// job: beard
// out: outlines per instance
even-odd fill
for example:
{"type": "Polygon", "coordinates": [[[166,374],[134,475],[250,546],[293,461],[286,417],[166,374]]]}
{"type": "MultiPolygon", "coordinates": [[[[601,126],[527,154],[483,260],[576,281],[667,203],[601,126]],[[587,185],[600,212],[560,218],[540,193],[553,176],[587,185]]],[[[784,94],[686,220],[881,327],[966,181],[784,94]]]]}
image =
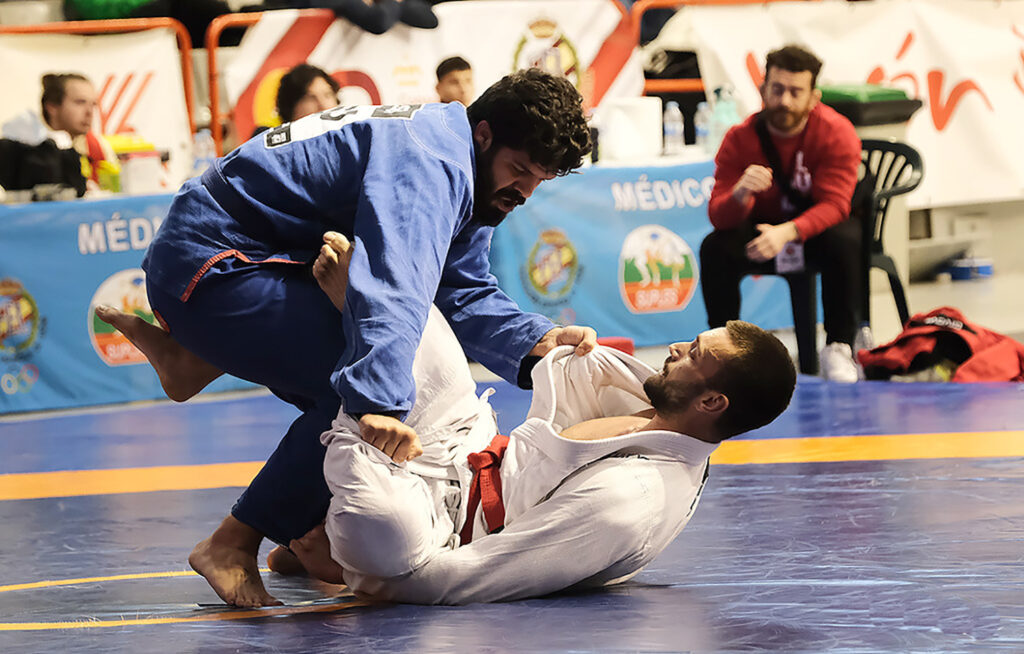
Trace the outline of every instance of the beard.
{"type": "Polygon", "coordinates": [[[787,132],[792,130],[803,121],[806,119],[811,110],[805,109],[798,111],[790,111],[782,107],[777,107],[768,111],[768,121],[771,126],[780,131],[787,132]]]}
{"type": "Polygon", "coordinates": [[[682,413],[706,390],[706,386],[701,380],[684,381],[668,381],[663,372],[651,376],[644,382],[643,388],[653,408],[661,415],[682,413]]]}
{"type": "Polygon", "coordinates": [[[496,227],[506,218],[511,209],[506,211],[494,205],[494,200],[503,200],[513,208],[524,203],[525,199],[519,192],[512,188],[506,188],[499,191],[495,189],[493,166],[496,148],[492,147],[489,151],[480,153],[477,158],[477,171],[474,186],[473,222],[491,227],[496,227]]]}

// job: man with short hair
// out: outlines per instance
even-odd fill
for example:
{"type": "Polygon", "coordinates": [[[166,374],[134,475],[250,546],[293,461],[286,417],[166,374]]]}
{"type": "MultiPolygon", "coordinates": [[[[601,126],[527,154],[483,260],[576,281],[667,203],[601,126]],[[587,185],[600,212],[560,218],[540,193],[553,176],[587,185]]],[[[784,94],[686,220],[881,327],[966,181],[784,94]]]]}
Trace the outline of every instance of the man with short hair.
{"type": "Polygon", "coordinates": [[[502,78],[468,108],[458,105],[340,106],[270,130],[215,162],[202,176],[184,183],[143,261],[150,304],[168,331],[107,307],[96,313],[124,333],[148,357],[169,397],[183,402],[225,371],[265,386],[303,411],[261,471],[214,534],[194,548],[189,562],[229,605],[259,606],[277,603],[264,589],[255,558],[264,535],[286,545],[323,520],[331,496],[322,476],[324,449],[319,440],[343,406],[363,431],[398,461],[416,457],[422,450],[417,433],[403,422],[415,396],[411,363],[432,303],[439,307],[472,357],[509,381],[527,384],[531,361],[561,344],[574,345],[580,355],[593,348],[597,336],[589,327],[557,327],[544,316],[522,312],[499,288],[489,270],[488,252],[492,230],[543,181],[576,169],[591,146],[580,95],[566,79],[529,69],[502,78]],[[339,293],[313,259],[328,257],[343,234],[353,244],[346,288],[339,293]]]}
{"type": "MultiPolygon", "coordinates": [[[[425,437],[425,455],[400,466],[360,436],[356,423],[343,413],[322,439],[328,448],[324,473],[334,494],[325,524],[289,545],[309,574],[332,583],[346,583],[360,598],[428,604],[459,604],[520,599],[563,590],[609,586],[631,578],[669,545],[692,517],[707,477],[708,458],[720,441],[771,422],[788,406],[797,376],[787,350],[772,334],[740,320],[703,333],[691,342],[673,344],[660,372],[621,352],[599,347],[586,357],[573,357],[571,347],[552,350],[533,370],[534,397],[527,420],[506,437],[498,435],[486,395],[479,398],[458,344],[436,311],[427,323],[414,368],[419,390],[411,419],[425,437]]],[[[271,556],[271,568],[284,572],[271,556]]]]}
{"type": "Polygon", "coordinates": [[[473,74],[472,69],[468,61],[458,55],[444,59],[436,69],[437,84],[435,88],[440,102],[447,103],[457,101],[468,107],[475,97],[473,74]]]}
{"type": "Polygon", "coordinates": [[[822,62],[806,49],[790,45],[767,54],[765,79],[761,89],[764,108],[727,132],[716,157],[715,183],[709,203],[709,217],[714,228],[701,245],[701,285],[710,327],[716,327],[740,316],[740,281],[746,274],[786,272],[775,259],[789,244],[802,244],[804,258],[821,271],[825,329],[828,343],[820,355],[823,374],[829,380],[854,383],[859,378],[851,347],[859,324],[857,311],[861,305],[861,225],[848,219],[860,161],[860,141],[850,121],[819,101],[822,93],[814,87],[822,62]]]}
{"type": "Polygon", "coordinates": [[[93,121],[98,102],[95,87],[85,76],[75,73],[45,74],[42,79],[43,92],[41,98],[42,116],[46,124],[53,132],[51,136],[60,148],[74,148],[82,158],[82,174],[95,185],[99,185],[99,172],[102,161],[114,171],[119,169],[118,159],[111,146],[103,136],[93,131],[93,121]],[[71,138],[68,143],[60,134],[65,133],[71,138]]]}

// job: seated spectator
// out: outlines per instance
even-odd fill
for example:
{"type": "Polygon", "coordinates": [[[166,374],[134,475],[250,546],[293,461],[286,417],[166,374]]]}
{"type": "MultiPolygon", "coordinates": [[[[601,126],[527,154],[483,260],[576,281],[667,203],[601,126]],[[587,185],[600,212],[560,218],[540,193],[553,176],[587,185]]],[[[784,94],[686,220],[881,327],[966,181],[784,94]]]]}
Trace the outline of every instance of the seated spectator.
{"type": "MultiPolygon", "coordinates": [[[[321,68],[307,63],[301,63],[291,69],[281,77],[276,96],[276,109],[281,122],[291,122],[308,115],[329,109],[338,105],[337,95],[340,89],[339,83],[321,68]]],[[[270,126],[257,126],[253,132],[253,136],[267,130],[270,126]]]]}
{"type": "Polygon", "coordinates": [[[822,371],[827,380],[857,382],[859,373],[851,348],[858,327],[862,288],[861,261],[861,227],[857,221],[848,220],[860,162],[860,140],[849,120],[819,101],[821,93],[814,87],[822,62],[805,48],[788,46],[767,54],[765,80],[761,89],[764,109],[728,131],[716,156],[715,180],[708,211],[714,231],[705,238],[700,250],[701,282],[710,328],[723,326],[740,315],[740,281],[744,275],[788,272],[786,262],[800,262],[793,268],[802,268],[804,258],[821,272],[825,327],[827,343],[821,357],[822,371]],[[777,257],[785,248],[791,256],[777,257]]]}
{"type": "Polygon", "coordinates": [[[6,153],[21,152],[20,156],[29,156],[39,160],[31,180],[20,174],[19,184],[29,188],[34,184],[51,183],[63,183],[78,188],[81,194],[85,189],[77,180],[68,177],[65,163],[59,163],[52,152],[73,150],[78,157],[81,176],[87,180],[88,188],[96,190],[101,187],[101,172],[115,174],[119,171],[118,159],[107,140],[92,129],[97,100],[96,89],[85,76],[75,73],[47,74],[42,77],[41,115],[28,109],[3,125],[3,136],[35,150],[34,154],[12,148],[5,149],[6,153]],[[47,173],[47,167],[55,168],[47,173]]]}
{"type": "Polygon", "coordinates": [[[475,99],[475,93],[472,69],[468,61],[458,55],[444,59],[436,69],[437,82],[436,89],[440,102],[445,103],[457,101],[467,106],[475,99]]]}

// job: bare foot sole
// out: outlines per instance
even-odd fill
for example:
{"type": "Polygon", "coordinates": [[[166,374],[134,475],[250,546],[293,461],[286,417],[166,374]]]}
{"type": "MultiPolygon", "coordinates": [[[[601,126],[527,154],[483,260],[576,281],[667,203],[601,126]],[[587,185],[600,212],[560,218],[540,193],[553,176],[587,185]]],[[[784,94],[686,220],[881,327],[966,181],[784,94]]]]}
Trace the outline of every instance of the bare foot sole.
{"type": "Polygon", "coordinates": [[[283,546],[277,546],[267,555],[267,564],[270,570],[282,575],[289,576],[306,575],[307,571],[295,554],[283,546]]]}
{"type": "Polygon", "coordinates": [[[300,539],[293,539],[288,546],[295,554],[298,559],[311,576],[331,584],[344,584],[343,573],[343,568],[331,558],[329,542],[324,528],[322,524],[313,529],[300,539]]]}
{"type": "Polygon", "coordinates": [[[320,253],[314,263],[312,272],[320,287],[339,311],[344,311],[345,297],[348,279],[348,267],[352,252],[352,246],[346,237],[336,232],[325,232],[324,237],[324,244],[321,248],[320,253]]]}
{"type": "Polygon", "coordinates": [[[227,604],[238,607],[257,607],[278,605],[282,604],[266,591],[258,569],[255,557],[244,550],[215,544],[209,538],[197,544],[189,557],[189,564],[199,574],[204,577],[213,589],[227,604]]]}
{"type": "Polygon", "coordinates": [[[203,360],[179,344],[169,333],[137,316],[129,314],[108,306],[97,306],[95,315],[119,331],[144,354],[156,372],[167,396],[174,401],[182,402],[189,399],[222,374],[221,370],[203,360]]]}

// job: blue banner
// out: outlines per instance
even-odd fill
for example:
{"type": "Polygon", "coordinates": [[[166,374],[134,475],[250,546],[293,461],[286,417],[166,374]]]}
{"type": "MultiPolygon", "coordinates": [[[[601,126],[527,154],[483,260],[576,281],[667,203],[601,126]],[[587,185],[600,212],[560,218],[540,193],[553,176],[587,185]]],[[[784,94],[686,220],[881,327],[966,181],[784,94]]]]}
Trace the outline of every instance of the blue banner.
{"type": "MultiPolygon", "coordinates": [[[[51,409],[161,398],[165,397],[156,376],[139,351],[121,335],[95,317],[94,308],[100,304],[108,304],[156,323],[145,293],[145,277],[140,267],[143,255],[171,202],[171,195],[28,204],[0,208],[0,413],[51,409]]],[[[256,387],[225,375],[207,389],[215,391],[256,387]]]]}
{"type": "MultiPolygon", "coordinates": [[[[699,248],[704,237],[711,231],[706,205],[713,185],[713,162],[705,161],[686,164],[636,167],[595,167],[541,184],[526,204],[516,209],[494,233],[491,252],[492,269],[502,287],[523,309],[541,313],[560,324],[592,325],[601,336],[627,336],[638,346],[660,345],[691,338],[708,327],[699,284],[699,248]]],[[[787,286],[780,276],[747,277],[742,284],[742,318],[770,330],[793,325],[787,286]]]]}

